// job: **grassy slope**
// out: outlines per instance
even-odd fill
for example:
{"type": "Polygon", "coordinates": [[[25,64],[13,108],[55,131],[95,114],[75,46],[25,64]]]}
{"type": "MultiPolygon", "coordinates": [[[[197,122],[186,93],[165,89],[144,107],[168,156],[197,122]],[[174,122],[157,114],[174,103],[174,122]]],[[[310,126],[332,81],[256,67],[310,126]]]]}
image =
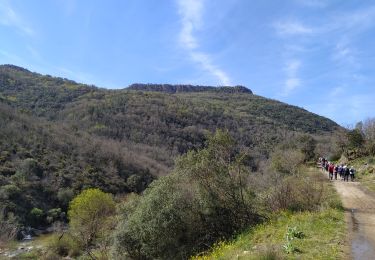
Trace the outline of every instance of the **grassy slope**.
{"type": "Polygon", "coordinates": [[[220,243],[208,254],[203,256],[195,257],[195,259],[297,259],[340,259],[345,257],[346,248],[344,244],[346,237],[346,225],[344,221],[344,214],[339,197],[331,184],[325,182],[325,198],[322,206],[320,210],[315,212],[302,212],[298,213],[284,212],[276,214],[267,222],[239,235],[237,238],[229,242],[220,243]],[[288,227],[297,227],[297,231],[302,231],[306,236],[301,239],[293,239],[292,244],[296,250],[293,254],[288,254],[283,251],[282,247],[286,242],[286,234],[288,227]]]}

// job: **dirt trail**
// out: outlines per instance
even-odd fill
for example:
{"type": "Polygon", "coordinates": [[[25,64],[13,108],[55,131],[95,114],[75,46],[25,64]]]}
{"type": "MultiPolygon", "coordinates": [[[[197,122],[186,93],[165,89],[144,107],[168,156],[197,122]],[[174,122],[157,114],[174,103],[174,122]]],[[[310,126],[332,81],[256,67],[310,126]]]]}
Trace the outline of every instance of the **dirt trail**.
{"type": "Polygon", "coordinates": [[[350,240],[351,246],[352,258],[356,260],[375,259],[375,196],[364,189],[359,182],[344,182],[340,180],[335,180],[334,184],[342,199],[344,207],[346,210],[346,218],[349,224],[350,240]]]}

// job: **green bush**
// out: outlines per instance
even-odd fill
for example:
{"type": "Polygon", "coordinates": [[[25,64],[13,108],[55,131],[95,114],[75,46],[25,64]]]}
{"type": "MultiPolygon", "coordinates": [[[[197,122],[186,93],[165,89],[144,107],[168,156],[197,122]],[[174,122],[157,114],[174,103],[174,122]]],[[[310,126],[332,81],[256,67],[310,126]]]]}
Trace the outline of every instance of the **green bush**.
{"type": "Polygon", "coordinates": [[[288,150],[280,149],[276,149],[271,155],[271,166],[276,172],[284,174],[295,174],[299,173],[299,168],[303,165],[305,158],[305,157],[302,152],[299,151],[295,149],[286,149],[288,150]]]}
{"type": "Polygon", "coordinates": [[[58,256],[65,257],[69,256],[70,257],[76,257],[82,254],[82,249],[80,245],[69,233],[66,233],[62,235],[56,235],[52,238],[50,243],[48,246],[49,251],[51,256],[57,254],[58,256]]]}
{"type": "Polygon", "coordinates": [[[33,227],[37,227],[42,224],[43,224],[44,219],[44,213],[42,209],[37,208],[33,208],[30,212],[29,218],[30,220],[30,222],[33,227]]]}
{"type": "Polygon", "coordinates": [[[57,197],[61,204],[65,207],[67,207],[68,206],[70,201],[72,200],[74,196],[74,192],[73,189],[69,188],[62,188],[58,190],[57,197]]]}
{"type": "Polygon", "coordinates": [[[112,198],[111,194],[105,193],[98,189],[88,189],[83,191],[72,200],[69,206],[68,217],[69,217],[70,233],[75,240],[79,243],[86,252],[90,252],[92,248],[99,246],[100,243],[109,243],[110,233],[113,228],[113,216],[115,212],[115,203],[112,198]]]}
{"type": "Polygon", "coordinates": [[[143,258],[178,259],[186,258],[208,247],[218,240],[224,238],[228,238],[245,227],[257,223],[261,218],[254,208],[253,196],[246,184],[246,177],[248,173],[242,166],[243,155],[236,153],[234,143],[227,132],[217,131],[215,135],[209,138],[207,148],[196,151],[192,151],[183,156],[177,161],[175,171],[171,174],[153,182],[149,188],[145,191],[144,196],[135,199],[136,202],[129,201],[128,207],[125,206],[121,221],[117,228],[114,250],[118,259],[128,255],[136,259],[143,258]]]}

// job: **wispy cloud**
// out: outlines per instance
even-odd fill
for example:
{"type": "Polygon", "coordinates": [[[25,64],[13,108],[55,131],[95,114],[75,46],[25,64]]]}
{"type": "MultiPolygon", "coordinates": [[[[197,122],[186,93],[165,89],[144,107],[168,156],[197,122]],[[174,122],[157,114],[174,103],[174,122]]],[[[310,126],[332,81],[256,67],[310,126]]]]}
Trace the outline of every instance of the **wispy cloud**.
{"type": "Polygon", "coordinates": [[[27,25],[27,24],[19,14],[14,10],[10,4],[10,2],[6,0],[2,0],[1,2],[0,0],[0,24],[2,25],[16,28],[19,31],[29,36],[33,36],[35,33],[33,29],[27,25]]]}
{"type": "Polygon", "coordinates": [[[361,67],[359,62],[358,62],[356,49],[354,47],[350,46],[350,42],[347,38],[343,38],[337,42],[333,49],[332,56],[333,61],[344,65],[348,65],[355,69],[359,69],[361,67]]]}
{"type": "Polygon", "coordinates": [[[284,68],[286,75],[286,79],[284,85],[283,94],[284,96],[288,96],[291,92],[301,85],[301,81],[299,77],[298,76],[298,72],[301,66],[301,61],[295,59],[293,60],[289,60],[286,64],[285,68],[284,68]]]}
{"type": "Polygon", "coordinates": [[[204,0],[177,0],[178,6],[178,12],[180,16],[182,26],[179,35],[179,41],[182,47],[187,50],[189,57],[198,64],[200,65],[201,69],[207,72],[218,80],[221,85],[230,85],[231,81],[228,75],[214,63],[211,56],[207,53],[199,51],[199,40],[194,33],[201,28],[202,24],[202,16],[204,9],[204,0]]]}
{"type": "Polygon", "coordinates": [[[299,35],[303,35],[310,34],[314,33],[314,29],[310,27],[305,25],[298,21],[278,21],[273,25],[276,30],[277,33],[282,36],[299,35]]]}

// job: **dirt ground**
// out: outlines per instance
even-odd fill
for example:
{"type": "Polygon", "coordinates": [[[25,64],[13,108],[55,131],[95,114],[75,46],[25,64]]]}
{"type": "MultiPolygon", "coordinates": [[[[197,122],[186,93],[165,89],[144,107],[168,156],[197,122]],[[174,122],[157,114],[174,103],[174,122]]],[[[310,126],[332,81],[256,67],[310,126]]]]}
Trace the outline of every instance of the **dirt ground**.
{"type": "Polygon", "coordinates": [[[340,180],[337,180],[333,183],[342,199],[344,207],[346,211],[346,217],[349,229],[349,241],[351,249],[351,258],[357,260],[375,259],[375,196],[364,188],[362,186],[359,182],[344,182],[340,180]]]}

